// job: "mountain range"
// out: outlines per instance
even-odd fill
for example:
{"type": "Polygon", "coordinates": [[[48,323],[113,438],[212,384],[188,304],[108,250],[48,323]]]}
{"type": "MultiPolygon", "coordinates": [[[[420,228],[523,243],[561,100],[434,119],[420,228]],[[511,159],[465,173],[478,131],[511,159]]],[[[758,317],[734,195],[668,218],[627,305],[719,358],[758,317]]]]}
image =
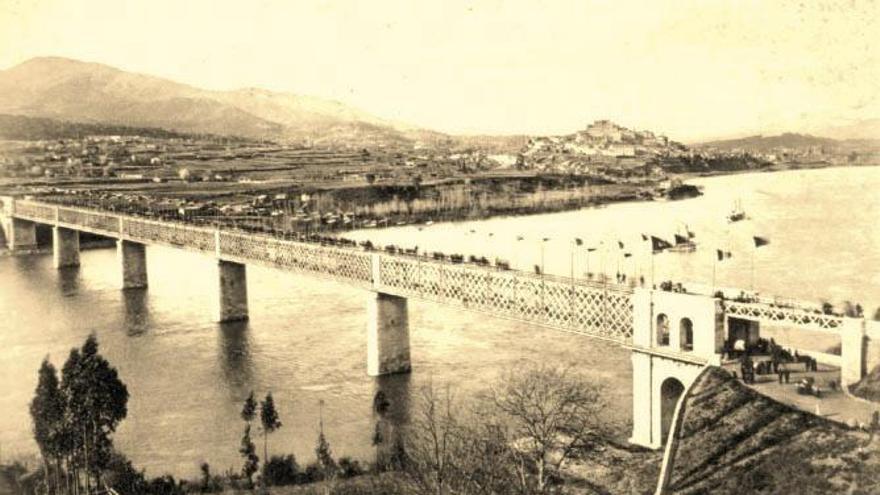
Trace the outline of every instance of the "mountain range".
{"type": "Polygon", "coordinates": [[[252,138],[295,139],[323,142],[407,142],[419,139],[443,137],[439,134],[384,120],[335,101],[253,88],[225,91],[206,90],[156,77],[123,71],[106,65],[56,57],[38,57],[0,72],[0,113],[78,122],[161,128],[180,132],[239,136],[252,138]]]}
{"type": "MultiPolygon", "coordinates": [[[[453,136],[384,119],[336,101],[255,88],[247,88],[227,91],[207,90],[157,77],[125,71],[105,65],[58,57],[37,57],[0,72],[0,114],[45,118],[68,122],[144,128],[159,128],[174,132],[304,141],[320,144],[411,144],[448,141],[467,146],[478,144],[511,152],[524,141],[524,136],[453,136]]],[[[781,146],[829,145],[835,142],[830,138],[843,138],[880,139],[880,118],[827,129],[826,138],[797,134],[787,134],[771,137],[757,136],[698,144],[704,146],[757,149],[781,146]]]]}
{"type": "Polygon", "coordinates": [[[800,149],[814,147],[834,148],[847,147],[877,147],[880,143],[877,139],[834,139],[826,137],[820,137],[808,134],[790,133],[785,133],[774,136],[767,136],[757,135],[740,138],[703,142],[694,146],[698,148],[712,148],[726,150],[738,149],[764,152],[779,148],[800,149]]]}

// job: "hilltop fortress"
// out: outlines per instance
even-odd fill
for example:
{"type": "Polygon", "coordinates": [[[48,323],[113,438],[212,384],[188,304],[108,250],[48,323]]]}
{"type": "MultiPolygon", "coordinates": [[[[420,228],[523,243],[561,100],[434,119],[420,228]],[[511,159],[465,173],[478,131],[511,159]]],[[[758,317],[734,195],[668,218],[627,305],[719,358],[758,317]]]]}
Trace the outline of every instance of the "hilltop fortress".
{"type": "Polygon", "coordinates": [[[686,154],[689,150],[683,144],[669,140],[666,136],[658,135],[650,131],[635,131],[606,120],[598,120],[589,125],[585,129],[569,135],[539,137],[531,138],[521,153],[522,164],[528,168],[545,169],[573,172],[587,172],[591,165],[596,168],[613,165],[625,168],[643,166],[654,158],[670,158],[686,154]]]}

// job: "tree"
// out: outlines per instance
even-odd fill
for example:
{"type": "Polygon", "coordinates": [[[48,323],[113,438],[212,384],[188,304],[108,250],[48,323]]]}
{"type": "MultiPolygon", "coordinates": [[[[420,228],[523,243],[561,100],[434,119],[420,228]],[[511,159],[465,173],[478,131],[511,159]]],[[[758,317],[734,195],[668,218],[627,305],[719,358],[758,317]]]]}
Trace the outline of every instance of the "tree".
{"type": "Polygon", "coordinates": [[[407,472],[424,493],[434,493],[441,495],[448,493],[454,455],[451,448],[457,424],[452,414],[451,397],[447,387],[445,399],[441,402],[438,398],[434,386],[430,385],[421,391],[417,413],[410,428],[406,432],[406,449],[408,456],[407,472]]]}
{"type": "Polygon", "coordinates": [[[86,340],[81,349],[72,349],[69,357],[62,369],[61,391],[65,401],[65,429],[68,437],[65,442],[70,450],[73,464],[83,468],[87,493],[91,491],[90,473],[99,483],[101,471],[108,465],[112,452],[112,435],[119,423],[127,414],[127,402],[129,395],[127,388],[119,378],[118,373],[99,352],[97,338],[92,333],[86,340]]]}
{"type": "Polygon", "coordinates": [[[523,491],[531,490],[537,493],[545,493],[553,476],[557,476],[561,467],[576,449],[588,448],[589,439],[599,433],[600,425],[597,415],[605,406],[598,387],[573,374],[569,369],[542,365],[511,370],[491,391],[492,403],[508,427],[513,440],[511,453],[520,463],[520,477],[523,491]]]}
{"type": "Polygon", "coordinates": [[[269,460],[264,461],[263,470],[263,479],[266,485],[288,485],[296,483],[299,473],[299,467],[293,455],[291,454],[284,456],[272,456],[269,460]]]}
{"type": "Polygon", "coordinates": [[[261,403],[260,416],[264,439],[264,459],[268,459],[268,451],[267,442],[268,434],[273,432],[282,426],[275,407],[273,398],[270,391],[261,403]]]}
{"type": "Polygon", "coordinates": [[[252,390],[247,398],[246,398],[241,414],[242,419],[246,422],[250,423],[255,417],[256,410],[257,404],[255,400],[253,391],[252,390]]]}
{"type": "Polygon", "coordinates": [[[33,424],[33,433],[43,459],[47,485],[51,483],[55,492],[59,491],[60,487],[59,473],[61,458],[63,451],[64,404],[64,400],[61,394],[59,381],[55,367],[45,358],[42,363],[38,373],[38,384],[30,408],[33,424]],[[50,458],[54,463],[54,472],[50,467],[50,458]]]}
{"type": "Polygon", "coordinates": [[[257,472],[259,464],[259,459],[255,452],[256,449],[250,435],[251,429],[251,425],[248,423],[245,428],[240,447],[239,452],[244,459],[244,464],[242,468],[242,474],[247,480],[249,486],[253,486],[253,474],[257,472]]]}
{"type": "Polygon", "coordinates": [[[430,385],[421,391],[413,419],[404,432],[405,447],[401,444],[395,444],[391,463],[404,470],[417,492],[427,495],[444,495],[454,493],[483,494],[513,493],[519,484],[515,477],[510,446],[511,440],[506,429],[500,427],[495,419],[490,417],[493,411],[468,411],[454,403],[448,390],[441,398],[430,385]]]}
{"type": "Polygon", "coordinates": [[[337,465],[332,455],[330,446],[325,437],[322,429],[321,428],[315,450],[317,461],[323,476],[326,479],[332,478],[335,474],[337,470],[337,465]]]}
{"type": "Polygon", "coordinates": [[[380,455],[381,447],[384,442],[384,436],[382,432],[382,421],[381,419],[376,422],[373,434],[371,440],[372,445],[376,448],[375,459],[376,465],[380,468],[382,468],[384,464],[383,460],[380,455]]]}

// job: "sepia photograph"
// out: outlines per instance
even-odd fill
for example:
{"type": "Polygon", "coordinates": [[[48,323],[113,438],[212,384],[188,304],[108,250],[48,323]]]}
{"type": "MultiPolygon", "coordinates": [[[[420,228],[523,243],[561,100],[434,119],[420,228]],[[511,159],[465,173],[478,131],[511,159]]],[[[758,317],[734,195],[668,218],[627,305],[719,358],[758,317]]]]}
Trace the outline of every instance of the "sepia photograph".
{"type": "Polygon", "coordinates": [[[0,0],[0,495],[617,495],[880,494],[880,1],[861,0],[0,0]]]}

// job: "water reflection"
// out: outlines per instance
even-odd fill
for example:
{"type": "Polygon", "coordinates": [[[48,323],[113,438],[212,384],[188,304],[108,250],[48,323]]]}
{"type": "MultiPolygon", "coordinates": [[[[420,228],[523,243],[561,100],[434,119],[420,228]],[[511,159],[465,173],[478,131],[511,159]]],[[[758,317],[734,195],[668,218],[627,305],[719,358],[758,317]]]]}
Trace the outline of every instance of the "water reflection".
{"type": "Polygon", "coordinates": [[[387,421],[396,426],[401,426],[407,424],[410,418],[411,374],[395,374],[376,377],[373,404],[373,411],[374,415],[387,421]]]}
{"type": "Polygon", "coordinates": [[[375,449],[375,462],[379,464],[394,461],[394,456],[398,447],[402,442],[402,429],[410,420],[411,374],[396,374],[394,375],[380,376],[375,379],[375,389],[372,407],[374,423],[374,430],[371,441],[375,449]]]}
{"type": "Polygon", "coordinates": [[[255,388],[254,379],[254,364],[251,350],[253,345],[248,321],[222,323],[218,325],[219,351],[219,359],[224,381],[228,385],[231,398],[237,400],[245,396],[255,388]]]}
{"type": "Polygon", "coordinates": [[[149,309],[147,291],[142,289],[133,289],[122,291],[124,321],[123,325],[128,336],[137,336],[142,334],[152,327],[152,320],[149,309]]]}
{"type": "Polygon", "coordinates": [[[73,296],[79,292],[80,284],[80,267],[67,267],[58,270],[57,283],[61,293],[65,297],[73,296]]]}

